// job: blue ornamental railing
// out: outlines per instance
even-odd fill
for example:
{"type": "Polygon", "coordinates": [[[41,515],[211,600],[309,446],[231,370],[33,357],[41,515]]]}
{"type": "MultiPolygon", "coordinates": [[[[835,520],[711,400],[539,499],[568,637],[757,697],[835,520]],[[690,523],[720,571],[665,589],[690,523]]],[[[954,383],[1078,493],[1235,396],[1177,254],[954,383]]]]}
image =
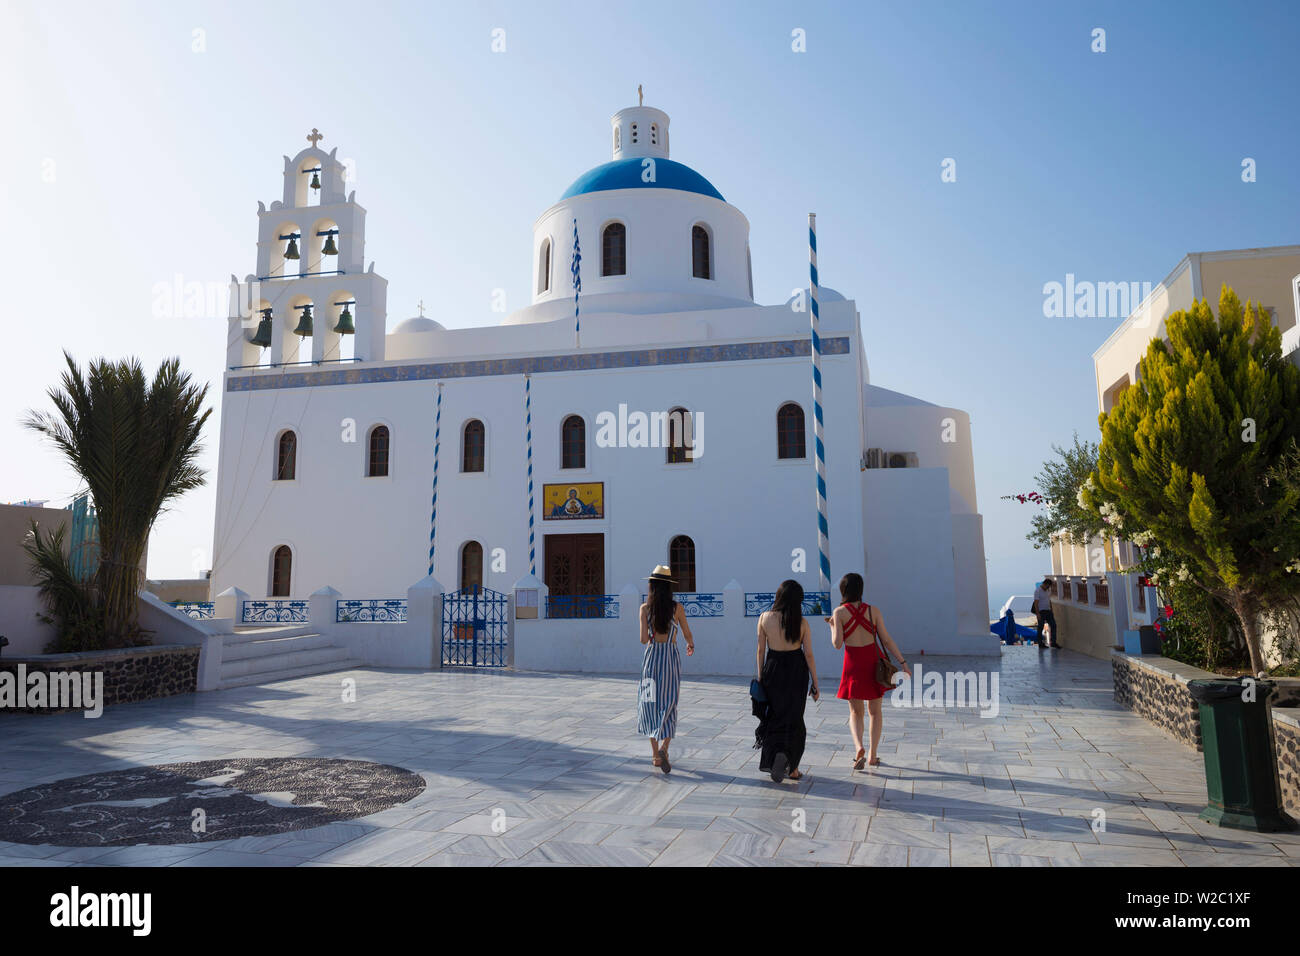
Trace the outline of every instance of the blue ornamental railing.
{"type": "MultiPolygon", "coordinates": [[[[805,592],[801,613],[808,617],[829,615],[832,611],[829,592],[805,592]]],[[[745,592],[745,617],[756,617],[771,609],[775,598],[775,592],[745,592]]]]}
{"type": "MultiPolygon", "coordinates": [[[[675,600],[683,606],[686,616],[698,618],[724,616],[724,601],[722,593],[700,592],[679,592],[674,594],[675,600]]],[[[641,598],[643,603],[648,601],[648,594],[642,594],[641,598]]]]}
{"type": "Polygon", "coordinates": [[[407,619],[407,601],[403,599],[355,599],[336,601],[336,623],[404,623],[407,619]]]}
{"type": "Polygon", "coordinates": [[[214,615],[214,602],[186,602],[174,601],[169,604],[179,611],[194,619],[212,619],[214,615]]]}
{"type": "Polygon", "coordinates": [[[548,595],[546,599],[546,617],[553,619],[568,619],[581,618],[585,619],[616,618],[621,616],[618,595],[548,595]]]}
{"type": "Polygon", "coordinates": [[[242,602],[241,623],[283,624],[288,623],[307,623],[309,619],[308,612],[308,602],[304,600],[280,599],[248,600],[242,602]]]}

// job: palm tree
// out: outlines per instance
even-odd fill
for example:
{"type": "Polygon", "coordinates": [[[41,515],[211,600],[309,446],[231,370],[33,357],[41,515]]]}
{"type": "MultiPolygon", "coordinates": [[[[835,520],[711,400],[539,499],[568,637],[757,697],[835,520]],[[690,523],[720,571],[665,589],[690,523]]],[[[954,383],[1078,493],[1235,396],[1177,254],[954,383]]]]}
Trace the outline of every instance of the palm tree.
{"type": "Polygon", "coordinates": [[[92,586],[104,629],[102,647],[123,646],[139,642],[138,594],[142,581],[141,565],[151,529],[168,502],[205,482],[204,474],[195,462],[201,450],[200,433],[212,410],[201,411],[208,387],[196,385],[175,358],[164,361],[149,383],[138,359],[92,361],[85,375],[66,351],[62,386],[48,391],[56,413],[29,412],[24,424],[46,436],[62,452],[88,488],[97,510],[100,553],[92,586]]]}

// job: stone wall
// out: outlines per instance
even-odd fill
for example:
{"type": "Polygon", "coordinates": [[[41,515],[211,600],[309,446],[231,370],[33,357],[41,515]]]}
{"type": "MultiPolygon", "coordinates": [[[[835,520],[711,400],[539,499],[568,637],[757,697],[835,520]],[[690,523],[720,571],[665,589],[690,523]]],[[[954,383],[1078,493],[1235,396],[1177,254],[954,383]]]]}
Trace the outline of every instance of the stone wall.
{"type": "MultiPolygon", "coordinates": [[[[19,665],[23,665],[28,675],[36,671],[74,673],[103,672],[103,707],[196,691],[200,648],[196,645],[160,645],[102,651],[19,657],[0,657],[0,672],[18,673],[19,665]]],[[[19,709],[27,713],[50,713],[59,711],[48,707],[19,709]]]]}
{"type": "MultiPolygon", "coordinates": [[[[1202,744],[1198,706],[1187,690],[1187,681],[1197,676],[1213,676],[1199,670],[1193,675],[1182,675],[1173,670],[1151,666],[1137,658],[1114,651],[1111,655],[1115,701],[1129,708],[1177,739],[1201,751],[1202,744]]],[[[1179,668],[1188,666],[1159,657],[1160,664],[1179,668]]]]}
{"type": "Polygon", "coordinates": [[[1293,819],[1300,820],[1300,710],[1289,708],[1273,711],[1274,740],[1278,758],[1278,767],[1283,807],[1293,819]]]}
{"type": "MultiPolygon", "coordinates": [[[[1219,676],[1184,663],[1161,657],[1143,658],[1116,652],[1111,657],[1115,700],[1159,727],[1168,734],[1200,751],[1203,749],[1198,705],[1188,692],[1187,681],[1194,679],[1209,679],[1219,676]]],[[[1294,705],[1300,698],[1300,682],[1293,679],[1272,679],[1277,686],[1273,699],[1274,704],[1291,705],[1271,708],[1275,749],[1283,808],[1295,819],[1300,820],[1300,709],[1294,705]]]]}

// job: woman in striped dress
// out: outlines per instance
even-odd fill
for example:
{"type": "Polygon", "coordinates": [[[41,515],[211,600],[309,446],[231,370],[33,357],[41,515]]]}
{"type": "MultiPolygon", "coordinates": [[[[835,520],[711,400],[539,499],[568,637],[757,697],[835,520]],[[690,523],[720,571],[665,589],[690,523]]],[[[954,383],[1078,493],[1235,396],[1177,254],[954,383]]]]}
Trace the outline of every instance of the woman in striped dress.
{"type": "Polygon", "coordinates": [[[673,597],[671,571],[661,564],[650,574],[648,601],[640,606],[639,621],[639,639],[646,647],[639,691],[637,733],[648,736],[653,756],[653,764],[666,774],[671,770],[667,747],[675,733],[680,686],[681,662],[676,640],[679,627],[685,638],[688,657],[694,653],[694,641],[682,607],[673,597]]]}

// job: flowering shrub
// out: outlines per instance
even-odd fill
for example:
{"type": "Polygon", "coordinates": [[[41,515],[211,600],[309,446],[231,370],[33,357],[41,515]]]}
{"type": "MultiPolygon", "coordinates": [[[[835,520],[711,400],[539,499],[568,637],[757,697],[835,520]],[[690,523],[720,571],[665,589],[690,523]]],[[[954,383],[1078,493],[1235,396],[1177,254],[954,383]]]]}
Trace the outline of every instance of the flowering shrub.
{"type": "Polygon", "coordinates": [[[1041,495],[1036,492],[1029,492],[1027,493],[1005,495],[1001,496],[1001,500],[1016,500],[1023,504],[1027,503],[1046,504],[1046,500],[1041,495]]]}

